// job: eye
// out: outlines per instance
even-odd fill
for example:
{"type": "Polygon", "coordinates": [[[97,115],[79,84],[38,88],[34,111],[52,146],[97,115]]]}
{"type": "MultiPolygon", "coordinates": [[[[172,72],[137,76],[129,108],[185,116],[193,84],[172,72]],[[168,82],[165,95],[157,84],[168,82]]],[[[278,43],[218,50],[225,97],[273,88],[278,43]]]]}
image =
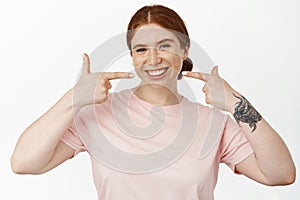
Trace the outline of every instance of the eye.
{"type": "Polygon", "coordinates": [[[161,49],[159,50],[170,48],[168,47],[172,47],[168,44],[163,44],[159,47],[161,49]]]}
{"type": "Polygon", "coordinates": [[[148,49],[144,48],[139,48],[135,51],[138,52],[144,52],[148,49]]]}

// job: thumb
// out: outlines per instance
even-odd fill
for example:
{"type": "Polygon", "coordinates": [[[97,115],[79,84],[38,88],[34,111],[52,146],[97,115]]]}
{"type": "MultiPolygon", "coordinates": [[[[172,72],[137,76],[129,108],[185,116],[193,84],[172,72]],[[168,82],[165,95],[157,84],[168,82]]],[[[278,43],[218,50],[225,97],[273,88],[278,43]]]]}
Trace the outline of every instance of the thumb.
{"type": "Polygon", "coordinates": [[[219,76],[218,70],[218,66],[214,66],[211,72],[212,76],[213,75],[219,76]]]}
{"type": "Polygon", "coordinates": [[[82,55],[83,59],[82,69],[82,73],[80,74],[89,74],[90,72],[90,63],[89,56],[87,54],[83,53],[82,55]]]}

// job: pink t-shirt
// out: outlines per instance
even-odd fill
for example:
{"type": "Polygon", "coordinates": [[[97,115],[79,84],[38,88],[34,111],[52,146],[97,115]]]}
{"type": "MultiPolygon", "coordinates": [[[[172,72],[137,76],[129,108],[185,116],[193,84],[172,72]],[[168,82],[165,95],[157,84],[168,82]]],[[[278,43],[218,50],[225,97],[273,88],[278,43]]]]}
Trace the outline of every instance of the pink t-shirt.
{"type": "Polygon", "coordinates": [[[253,153],[252,148],[236,122],[227,114],[216,109],[192,102],[185,98],[178,104],[166,106],[156,106],[138,98],[130,88],[117,93],[110,94],[108,99],[105,103],[83,107],[78,114],[65,135],[62,137],[62,141],[74,149],[76,154],[82,151],[87,151],[91,159],[94,183],[98,192],[99,200],[151,200],[155,199],[170,200],[214,200],[214,190],[217,180],[219,163],[225,163],[234,171],[235,165],[253,153]]]}

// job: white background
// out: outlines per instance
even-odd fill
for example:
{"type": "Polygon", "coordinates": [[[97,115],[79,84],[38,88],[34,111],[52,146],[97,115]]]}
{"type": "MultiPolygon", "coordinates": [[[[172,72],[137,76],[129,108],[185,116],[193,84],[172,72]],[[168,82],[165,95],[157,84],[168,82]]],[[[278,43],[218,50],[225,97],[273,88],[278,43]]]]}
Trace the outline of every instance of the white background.
{"type": "MultiPolygon", "coordinates": [[[[13,0],[0,2],[0,38],[1,76],[0,80],[1,102],[0,177],[0,200],[28,199],[32,200],[73,199],[97,199],[96,191],[92,182],[90,161],[87,153],[82,153],[50,172],[40,176],[24,175],[16,175],[11,172],[9,160],[19,135],[36,119],[46,111],[73,85],[81,66],[81,52],[90,53],[103,42],[115,35],[124,32],[133,13],[142,6],[157,3],[168,6],[178,12],[186,22],[191,38],[199,44],[219,67],[220,74],[238,91],[245,96],[280,134],[287,144],[297,165],[300,163],[300,139],[299,127],[300,119],[300,91],[299,87],[300,71],[299,61],[300,51],[300,1],[291,0],[217,1],[213,0],[207,1],[118,1],[114,0],[104,1],[63,1],[13,0]]],[[[227,166],[221,165],[218,183],[215,192],[216,199],[242,199],[246,200],[259,199],[273,200],[284,199],[294,200],[300,198],[299,179],[292,186],[278,187],[266,187],[239,175],[234,175],[227,166]]]]}

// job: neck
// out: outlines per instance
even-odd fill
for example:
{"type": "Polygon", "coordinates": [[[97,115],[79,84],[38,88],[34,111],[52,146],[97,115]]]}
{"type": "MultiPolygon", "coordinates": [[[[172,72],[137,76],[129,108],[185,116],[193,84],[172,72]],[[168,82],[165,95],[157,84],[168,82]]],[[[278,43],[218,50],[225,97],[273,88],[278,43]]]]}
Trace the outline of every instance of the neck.
{"type": "Polygon", "coordinates": [[[165,87],[157,84],[147,84],[143,85],[139,85],[137,88],[136,87],[134,92],[136,96],[137,96],[141,99],[155,105],[160,105],[164,106],[168,105],[172,105],[180,103],[182,99],[182,96],[178,93],[177,88],[177,86],[176,86],[172,88],[165,87]]]}

